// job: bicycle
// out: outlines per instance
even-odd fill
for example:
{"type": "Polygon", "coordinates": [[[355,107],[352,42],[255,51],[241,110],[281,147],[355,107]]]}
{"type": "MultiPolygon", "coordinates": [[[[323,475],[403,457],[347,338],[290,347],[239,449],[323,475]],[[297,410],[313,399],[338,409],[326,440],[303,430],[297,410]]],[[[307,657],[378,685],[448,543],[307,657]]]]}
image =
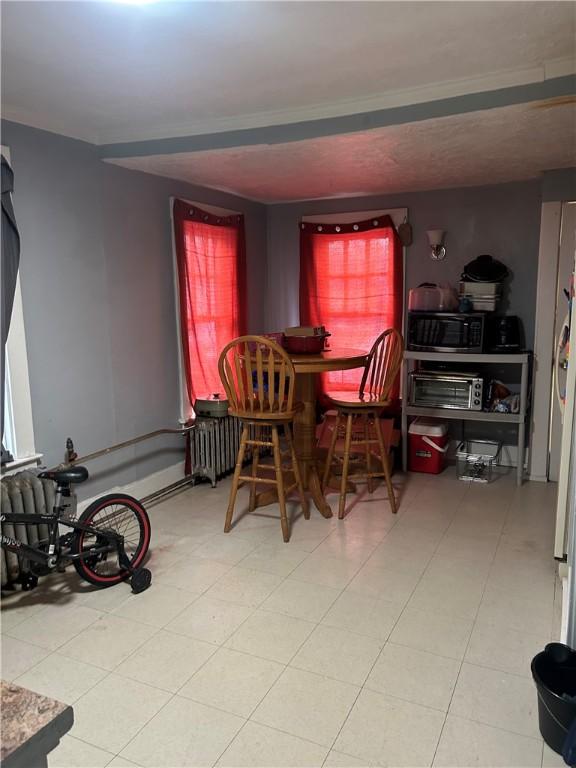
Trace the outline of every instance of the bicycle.
{"type": "Polygon", "coordinates": [[[63,571],[71,561],[79,576],[93,585],[104,588],[129,580],[134,594],[146,590],[151,584],[151,571],[141,566],[150,545],[151,528],[147,512],[137,499],[125,494],[108,494],[92,502],[76,520],[77,499],[72,486],[88,479],[89,472],[84,466],[75,465],[63,469],[42,471],[39,478],[55,481],[56,485],[54,505],[51,514],[5,513],[0,514],[2,524],[1,547],[28,562],[29,570],[24,569],[19,578],[23,590],[28,591],[37,586],[39,576],[47,575],[55,570],[63,571]],[[32,546],[16,537],[23,534],[19,528],[34,524],[48,527],[48,536],[32,546]],[[6,535],[5,528],[8,523],[14,525],[14,536],[6,535]],[[67,526],[71,531],[61,535],[59,526],[67,526]]]}

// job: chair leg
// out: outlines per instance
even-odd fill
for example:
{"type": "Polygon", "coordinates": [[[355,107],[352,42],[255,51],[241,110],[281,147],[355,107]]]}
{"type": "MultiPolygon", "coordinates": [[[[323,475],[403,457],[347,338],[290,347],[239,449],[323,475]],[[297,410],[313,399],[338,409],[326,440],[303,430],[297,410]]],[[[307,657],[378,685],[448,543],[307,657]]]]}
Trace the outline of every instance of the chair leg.
{"type": "Polygon", "coordinates": [[[322,485],[323,490],[327,488],[329,478],[334,456],[335,447],[338,435],[340,424],[341,413],[338,411],[335,427],[331,439],[328,453],[323,474],[322,485]]]}
{"type": "MultiPolygon", "coordinates": [[[[259,446],[253,446],[252,475],[253,479],[257,478],[259,459],[259,446]]],[[[256,483],[252,481],[250,489],[249,508],[249,512],[253,512],[256,507],[256,483]]],[[[255,429],[255,439],[259,441],[261,432],[260,427],[256,426],[255,429]]]]}
{"type": "Polygon", "coordinates": [[[346,492],[348,476],[348,470],[350,455],[351,442],[352,434],[353,414],[349,413],[347,416],[345,444],[344,451],[339,505],[339,519],[343,519],[345,510],[346,500],[346,492]]]}
{"type": "Polygon", "coordinates": [[[291,455],[291,459],[295,478],[302,506],[305,519],[310,519],[310,512],[308,499],[304,491],[300,469],[294,446],[290,424],[286,424],[284,428],[286,437],[291,455]]]}
{"type": "Polygon", "coordinates": [[[249,430],[248,425],[244,424],[242,429],[241,440],[234,472],[228,507],[225,520],[224,532],[226,533],[230,531],[232,522],[233,512],[239,484],[239,478],[241,473],[246,446],[246,442],[249,436],[249,430]]]}
{"type": "Polygon", "coordinates": [[[281,519],[281,523],[283,538],[284,542],[288,542],[290,535],[289,526],[286,511],[286,501],[284,487],[284,481],[282,469],[282,460],[277,426],[275,424],[272,428],[272,437],[274,458],[274,462],[281,519]]]}
{"type": "Polygon", "coordinates": [[[397,505],[391,478],[390,466],[381,429],[380,419],[376,413],[374,419],[376,433],[377,435],[384,473],[388,492],[390,506],[393,513],[397,514],[397,505]]]}
{"type": "Polygon", "coordinates": [[[371,470],[371,454],[369,440],[369,415],[363,415],[364,429],[365,453],[368,493],[373,494],[374,486],[371,470]]]}

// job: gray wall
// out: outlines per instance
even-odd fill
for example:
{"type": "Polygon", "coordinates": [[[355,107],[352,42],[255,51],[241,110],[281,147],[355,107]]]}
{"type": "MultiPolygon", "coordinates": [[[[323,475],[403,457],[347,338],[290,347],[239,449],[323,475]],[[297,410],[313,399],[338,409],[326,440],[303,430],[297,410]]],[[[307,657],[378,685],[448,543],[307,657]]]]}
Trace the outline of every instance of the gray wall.
{"type": "Polygon", "coordinates": [[[544,172],[542,180],[542,198],[543,202],[556,201],[576,201],[576,168],[568,168],[566,169],[555,169],[544,172]]]}
{"type": "Polygon", "coordinates": [[[359,197],[273,205],[268,207],[268,283],[266,324],[271,330],[298,323],[299,235],[298,223],[302,216],[309,215],[406,207],[413,230],[413,244],[407,249],[406,290],[425,281],[457,284],[464,264],[481,254],[488,253],[507,264],[512,274],[506,294],[505,310],[522,318],[528,346],[533,344],[541,196],[541,184],[539,180],[482,187],[443,190],[370,197],[359,197]],[[443,228],[446,232],[447,257],[442,263],[430,259],[426,230],[431,228],[443,228]]]}
{"type": "MultiPolygon", "coordinates": [[[[66,436],[72,436],[79,454],[88,453],[157,428],[176,424],[179,413],[178,369],[169,205],[169,196],[179,196],[244,212],[246,221],[249,285],[250,329],[262,328],[266,267],[266,207],[234,196],[106,164],[98,159],[95,146],[17,124],[2,122],[2,144],[9,147],[15,175],[14,205],[22,239],[21,276],[36,446],[50,467],[63,459],[66,436]]],[[[143,445],[138,449],[115,454],[90,466],[95,478],[81,490],[84,498],[114,485],[124,485],[177,462],[181,456],[181,441],[171,439],[143,445]]]]}

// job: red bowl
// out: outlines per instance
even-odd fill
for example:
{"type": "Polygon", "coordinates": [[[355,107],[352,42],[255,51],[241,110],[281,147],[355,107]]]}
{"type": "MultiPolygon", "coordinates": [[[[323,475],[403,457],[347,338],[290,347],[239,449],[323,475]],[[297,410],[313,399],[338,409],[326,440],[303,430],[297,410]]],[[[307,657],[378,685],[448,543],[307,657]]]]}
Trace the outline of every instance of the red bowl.
{"type": "Polygon", "coordinates": [[[324,350],[326,338],[331,334],[327,334],[308,336],[284,336],[284,347],[289,353],[296,354],[319,354],[324,350]]]}

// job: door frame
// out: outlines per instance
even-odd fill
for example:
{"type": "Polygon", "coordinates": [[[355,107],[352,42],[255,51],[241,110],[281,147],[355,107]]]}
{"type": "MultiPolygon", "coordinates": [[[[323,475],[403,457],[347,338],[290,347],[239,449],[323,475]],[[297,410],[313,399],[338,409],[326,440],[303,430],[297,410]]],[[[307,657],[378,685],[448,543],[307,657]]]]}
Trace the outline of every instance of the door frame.
{"type": "Polygon", "coordinates": [[[532,420],[529,476],[531,480],[548,482],[549,436],[551,413],[550,403],[553,381],[553,364],[555,349],[554,329],[555,323],[555,312],[550,312],[550,307],[556,307],[557,275],[563,201],[542,202],[541,215],[535,323],[534,358],[534,370],[532,386],[532,420]]]}

